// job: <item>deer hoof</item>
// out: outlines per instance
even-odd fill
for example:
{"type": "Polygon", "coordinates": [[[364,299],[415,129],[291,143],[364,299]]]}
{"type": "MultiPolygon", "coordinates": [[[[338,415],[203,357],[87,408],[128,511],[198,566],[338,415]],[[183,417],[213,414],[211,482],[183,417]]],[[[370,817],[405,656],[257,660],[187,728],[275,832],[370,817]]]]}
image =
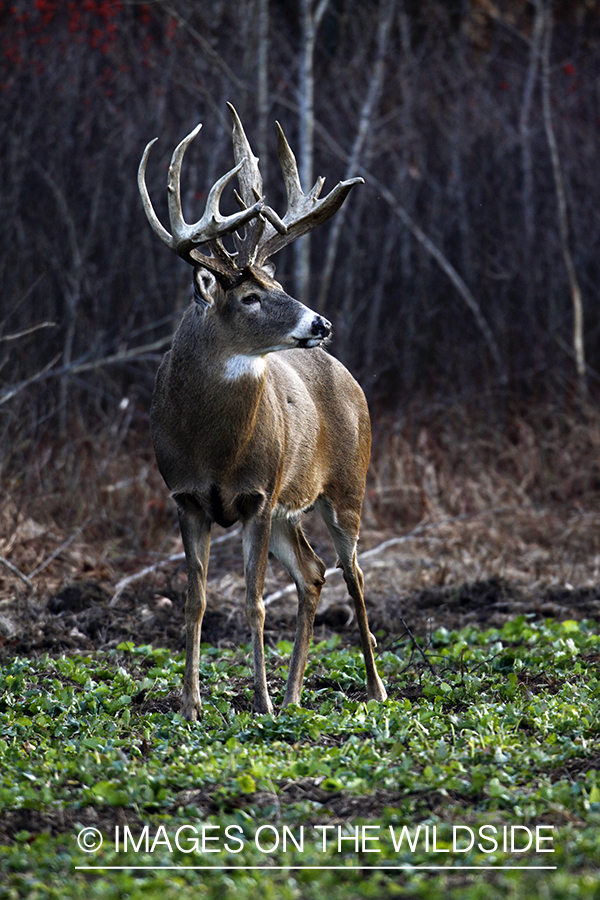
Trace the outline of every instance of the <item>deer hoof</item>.
{"type": "Polygon", "coordinates": [[[384,702],[387,698],[387,693],[385,688],[383,684],[379,678],[377,678],[376,682],[368,687],[368,700],[373,699],[379,702],[384,702]]]}
{"type": "Polygon", "coordinates": [[[262,715],[267,714],[272,715],[274,711],[273,705],[269,697],[260,699],[255,698],[253,705],[253,715],[262,715]]]}
{"type": "Polygon", "coordinates": [[[195,722],[202,717],[202,705],[199,695],[197,698],[189,697],[184,697],[182,701],[181,712],[186,721],[195,722]]]}

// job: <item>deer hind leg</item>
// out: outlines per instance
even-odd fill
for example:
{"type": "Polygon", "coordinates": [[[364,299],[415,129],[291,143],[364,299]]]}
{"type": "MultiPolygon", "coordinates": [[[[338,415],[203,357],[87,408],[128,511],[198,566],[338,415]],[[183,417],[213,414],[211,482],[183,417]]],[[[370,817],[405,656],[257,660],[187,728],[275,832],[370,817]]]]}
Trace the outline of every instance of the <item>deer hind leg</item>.
{"type": "Polygon", "coordinates": [[[273,707],[267,687],[264,646],[264,631],[265,609],[263,599],[263,590],[268,558],[270,530],[270,516],[263,513],[247,520],[244,524],[242,536],[243,542],[246,585],[246,615],[251,634],[253,652],[254,700],[253,709],[256,714],[273,713],[273,707]]]}
{"type": "Polygon", "coordinates": [[[303,532],[298,518],[273,518],[271,528],[270,550],[286,569],[295,583],[298,595],[298,606],[296,632],[283,705],[300,704],[303,679],[314,626],[314,619],[322,587],[324,583],[325,565],[317,556],[309,545],[303,532]]]}
{"type": "Polygon", "coordinates": [[[186,633],[186,654],[182,706],[182,712],[185,718],[194,722],[202,711],[199,687],[199,659],[202,621],[206,606],[206,583],[210,543],[210,522],[198,505],[188,498],[177,498],[179,522],[185,552],[188,582],[185,611],[186,633]]]}
{"type": "Polygon", "coordinates": [[[317,505],[326,524],[338,555],[338,564],[342,569],[347,588],[354,604],[359,630],[366,671],[368,698],[382,701],[387,698],[387,693],[377,671],[373,650],[376,645],[376,641],[369,628],[367,614],[364,601],[364,579],[362,571],[358,565],[356,550],[360,520],[360,514],[348,509],[336,510],[330,500],[322,498],[317,505]]]}

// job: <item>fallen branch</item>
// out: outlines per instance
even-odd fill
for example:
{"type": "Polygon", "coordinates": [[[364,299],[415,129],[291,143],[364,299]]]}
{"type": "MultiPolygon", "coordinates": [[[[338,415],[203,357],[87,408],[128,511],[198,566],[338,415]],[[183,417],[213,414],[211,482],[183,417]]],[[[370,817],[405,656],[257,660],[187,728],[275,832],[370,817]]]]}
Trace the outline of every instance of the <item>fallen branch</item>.
{"type": "Polygon", "coordinates": [[[116,353],[107,357],[103,357],[85,362],[75,361],[57,368],[53,368],[62,354],[58,354],[44,369],[27,379],[5,389],[0,396],[0,405],[6,402],[27,387],[34,383],[69,374],[76,374],[100,368],[107,365],[117,364],[133,360],[142,360],[149,354],[161,349],[171,342],[172,334],[149,344],[116,353]]]}
{"type": "MultiPolygon", "coordinates": [[[[438,523],[420,524],[412,531],[406,535],[389,539],[361,554],[358,561],[360,565],[392,546],[412,540],[428,528],[443,524],[443,522],[438,523]]],[[[274,592],[264,599],[264,603],[265,607],[295,590],[295,584],[292,583],[281,589],[274,592]]],[[[341,571],[339,566],[327,568],[323,577],[326,579],[341,571]]]]}
{"type": "MultiPolygon", "coordinates": [[[[123,591],[131,584],[156,571],[166,565],[185,559],[185,553],[181,552],[169,556],[135,573],[120,580],[115,587],[115,591],[109,603],[110,607],[116,605],[123,591]]],[[[216,538],[211,542],[213,546],[224,542],[238,536],[241,531],[241,527],[239,527],[226,534],[216,538]]]]}
{"type": "Polygon", "coordinates": [[[402,617],[400,620],[408,635],[412,643],[414,648],[416,648],[422,657],[434,677],[436,677],[436,673],[433,666],[427,657],[424,651],[417,641],[408,625],[402,617]]]}
{"type": "Polygon", "coordinates": [[[29,574],[29,579],[32,579],[38,575],[66,549],[85,528],[89,522],[91,517],[88,517],[80,527],[74,532],[57,548],[37,567],[29,574]]]}
{"type": "Polygon", "coordinates": [[[13,574],[21,580],[29,589],[33,589],[33,585],[29,577],[23,573],[12,563],[4,557],[0,556],[0,563],[4,566],[13,574]]]}
{"type": "MultiPolygon", "coordinates": [[[[503,507],[499,508],[488,508],[478,512],[462,514],[458,516],[450,517],[433,522],[423,522],[418,525],[410,532],[404,535],[388,539],[375,547],[361,553],[358,559],[359,565],[363,565],[392,546],[403,544],[415,539],[427,531],[460,521],[465,521],[486,514],[509,511],[512,507],[503,507]]],[[[267,596],[264,600],[265,607],[295,590],[295,584],[290,584],[283,588],[278,590],[267,596]]],[[[324,575],[325,579],[340,571],[340,567],[336,566],[327,569],[324,575]]]]}

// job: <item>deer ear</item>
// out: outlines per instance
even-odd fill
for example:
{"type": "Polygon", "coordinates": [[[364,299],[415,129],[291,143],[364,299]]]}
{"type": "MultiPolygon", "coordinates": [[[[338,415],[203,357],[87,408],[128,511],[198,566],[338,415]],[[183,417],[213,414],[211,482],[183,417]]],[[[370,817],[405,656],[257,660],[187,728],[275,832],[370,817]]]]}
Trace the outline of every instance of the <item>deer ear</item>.
{"type": "Polygon", "coordinates": [[[205,306],[211,306],[215,304],[218,293],[218,283],[213,273],[206,269],[201,267],[195,267],[194,272],[194,280],[193,284],[194,290],[194,301],[205,306]]]}
{"type": "Polygon", "coordinates": [[[267,262],[262,264],[261,268],[272,278],[274,278],[276,269],[275,263],[267,262]]]}

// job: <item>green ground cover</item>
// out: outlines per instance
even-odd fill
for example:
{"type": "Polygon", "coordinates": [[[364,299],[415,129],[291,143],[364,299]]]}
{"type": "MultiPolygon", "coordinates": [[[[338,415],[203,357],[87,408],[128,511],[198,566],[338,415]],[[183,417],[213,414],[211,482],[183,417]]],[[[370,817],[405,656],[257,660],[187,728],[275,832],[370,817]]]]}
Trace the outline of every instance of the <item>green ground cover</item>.
{"type": "MultiPolygon", "coordinates": [[[[250,715],[249,648],[229,652],[203,646],[201,678],[206,686],[204,720],[191,726],[175,710],[184,659],[165,650],[129,645],[92,656],[7,660],[0,678],[0,898],[242,898],[392,898],[600,898],[600,716],[599,638],[594,622],[534,622],[523,616],[497,630],[435,631],[423,654],[406,638],[379,653],[379,665],[391,697],[384,705],[354,699],[365,686],[360,653],[340,648],[335,638],[311,649],[303,708],[290,708],[274,717],[250,715]]],[[[290,646],[284,641],[267,655],[275,702],[281,704],[290,646]]]]}

